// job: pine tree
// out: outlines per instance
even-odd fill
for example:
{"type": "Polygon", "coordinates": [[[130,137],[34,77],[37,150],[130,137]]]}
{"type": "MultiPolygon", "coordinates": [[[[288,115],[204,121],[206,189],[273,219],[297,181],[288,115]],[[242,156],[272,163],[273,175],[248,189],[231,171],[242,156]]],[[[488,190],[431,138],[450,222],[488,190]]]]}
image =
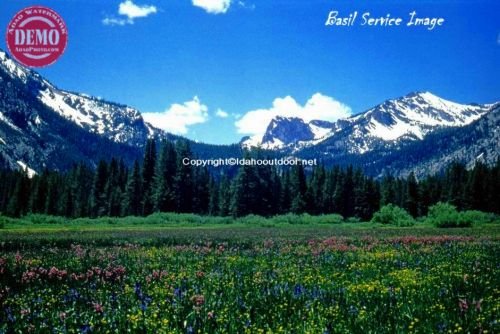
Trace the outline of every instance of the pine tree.
{"type": "Polygon", "coordinates": [[[192,166],[184,161],[191,159],[192,155],[189,142],[181,140],[177,142],[176,149],[177,162],[176,167],[176,173],[174,179],[174,189],[176,204],[176,212],[188,213],[192,211],[193,189],[193,173],[192,166]]]}
{"type": "Polygon", "coordinates": [[[411,172],[408,177],[406,181],[406,185],[405,208],[413,217],[417,217],[419,214],[419,193],[418,184],[416,180],[415,176],[413,172],[411,172]]]}
{"type": "Polygon", "coordinates": [[[98,165],[94,178],[90,202],[91,209],[91,213],[92,217],[97,217],[102,216],[107,214],[106,191],[105,193],[108,176],[108,167],[107,163],[103,160],[101,160],[98,165]]]}
{"type": "Polygon", "coordinates": [[[61,184],[60,180],[60,176],[56,173],[52,173],[49,177],[48,182],[48,188],[46,200],[44,213],[50,215],[58,215],[58,209],[60,194],[61,184]]]}
{"type": "MultiPolygon", "coordinates": [[[[236,217],[243,216],[255,213],[255,210],[259,204],[259,201],[256,194],[259,182],[255,167],[250,165],[240,166],[237,176],[233,181],[231,191],[232,195],[231,204],[231,214],[236,217]]],[[[245,155],[245,159],[250,159],[250,155],[246,151],[245,155]]]]}
{"type": "Polygon", "coordinates": [[[354,216],[355,198],[355,190],[354,171],[352,166],[348,166],[346,170],[345,175],[342,186],[342,198],[343,210],[342,215],[345,217],[350,217],[354,216]]]}
{"type": "Polygon", "coordinates": [[[135,161],[133,169],[129,175],[125,191],[124,197],[122,201],[122,215],[131,215],[136,216],[141,214],[142,212],[141,202],[142,198],[142,182],[140,169],[138,161],[135,161]]]}
{"type": "Polygon", "coordinates": [[[388,204],[396,204],[396,199],[395,180],[393,176],[389,174],[389,175],[384,176],[381,183],[381,205],[384,206],[388,204]]]}
{"type": "Polygon", "coordinates": [[[326,181],[326,175],[325,170],[323,166],[320,166],[313,169],[310,184],[307,191],[306,195],[307,207],[307,211],[312,214],[317,215],[325,212],[323,205],[324,203],[324,193],[323,188],[326,181]]]}
{"type": "Polygon", "coordinates": [[[7,210],[7,214],[14,217],[19,217],[27,213],[29,206],[30,180],[27,174],[22,172],[18,174],[14,192],[8,204],[7,210]]]}
{"type": "Polygon", "coordinates": [[[488,189],[489,196],[488,197],[488,211],[493,212],[500,215],[500,190],[499,192],[500,186],[500,159],[498,157],[496,165],[492,167],[489,174],[488,189]]]}
{"type": "Polygon", "coordinates": [[[359,218],[364,221],[369,221],[374,213],[379,210],[380,204],[380,190],[376,182],[369,178],[363,176],[359,181],[360,183],[356,188],[356,197],[355,216],[359,218]]]}
{"type": "Polygon", "coordinates": [[[67,217],[74,217],[74,205],[75,207],[74,199],[73,190],[70,182],[65,182],[64,189],[61,196],[60,206],[59,211],[60,215],[67,217]]]}
{"type": "MultiPolygon", "coordinates": [[[[274,188],[273,181],[273,175],[272,167],[268,165],[258,165],[254,167],[255,171],[256,181],[257,179],[256,186],[254,195],[256,202],[252,209],[253,213],[259,215],[264,216],[268,216],[272,214],[274,210],[275,203],[272,202],[274,197],[273,192],[274,188]]],[[[263,151],[259,148],[255,153],[255,159],[260,160],[269,159],[269,157],[263,157],[263,151]]]]}
{"type": "Polygon", "coordinates": [[[205,168],[195,168],[194,171],[194,182],[192,202],[192,210],[191,212],[199,214],[207,214],[208,212],[210,189],[209,187],[211,180],[208,170],[205,168]]]}
{"type": "Polygon", "coordinates": [[[143,161],[142,170],[142,191],[143,195],[142,204],[142,215],[148,215],[152,213],[154,205],[153,194],[153,179],[155,174],[156,156],[156,143],[154,139],[148,139],[146,143],[143,161]]]}
{"type": "Polygon", "coordinates": [[[488,181],[487,174],[487,168],[482,162],[477,162],[473,170],[471,171],[467,185],[466,184],[468,194],[467,203],[468,208],[476,210],[486,211],[488,208],[486,204],[485,198],[487,187],[486,182],[488,181]]]}
{"type": "Polygon", "coordinates": [[[106,215],[113,217],[119,216],[121,212],[121,204],[122,190],[120,186],[120,169],[119,164],[117,160],[113,158],[109,165],[108,177],[105,189],[106,207],[107,205],[106,215]]]}
{"type": "Polygon", "coordinates": [[[448,202],[456,206],[460,210],[465,208],[466,204],[466,200],[464,196],[465,192],[465,188],[467,183],[468,175],[465,165],[457,162],[453,162],[448,168],[446,174],[446,181],[447,191],[445,195],[444,201],[448,202]]]}
{"type": "Polygon", "coordinates": [[[290,190],[292,195],[291,206],[291,211],[297,214],[305,212],[306,208],[306,199],[307,185],[305,173],[302,164],[299,163],[292,168],[292,172],[290,176],[290,190]]]}
{"type": "Polygon", "coordinates": [[[156,163],[153,187],[153,194],[154,210],[164,212],[175,211],[176,207],[174,189],[174,178],[176,174],[177,166],[177,159],[175,147],[170,141],[164,141],[161,145],[160,155],[156,163]]]}
{"type": "Polygon", "coordinates": [[[432,205],[442,200],[443,195],[442,194],[442,183],[440,178],[433,176],[429,176],[419,184],[420,190],[421,188],[420,195],[420,208],[419,215],[427,215],[427,209],[432,205]]]}
{"type": "Polygon", "coordinates": [[[282,186],[280,176],[276,168],[272,168],[271,175],[271,183],[270,187],[271,195],[271,203],[270,201],[271,207],[270,214],[275,215],[280,213],[281,211],[281,202],[282,186]]]}
{"type": "Polygon", "coordinates": [[[219,186],[218,197],[218,205],[219,207],[218,211],[218,215],[223,217],[228,216],[230,215],[231,203],[231,185],[226,175],[223,175],[220,182],[219,186]]]}
{"type": "Polygon", "coordinates": [[[209,185],[209,197],[208,214],[212,216],[214,216],[218,215],[219,211],[219,183],[218,183],[212,178],[210,178],[209,185]]]}
{"type": "Polygon", "coordinates": [[[340,168],[336,167],[326,174],[326,179],[325,183],[323,187],[323,201],[322,206],[324,210],[324,213],[334,213],[336,208],[335,207],[334,196],[338,177],[339,173],[339,169],[340,168]]]}
{"type": "Polygon", "coordinates": [[[31,211],[35,213],[44,213],[45,209],[45,204],[48,192],[48,181],[49,173],[47,169],[46,168],[40,175],[35,177],[35,179],[30,201],[31,205],[31,211]]]}
{"type": "Polygon", "coordinates": [[[74,215],[76,217],[84,217],[90,215],[90,195],[92,191],[92,181],[94,177],[94,172],[90,169],[84,164],[80,163],[76,168],[75,172],[73,189],[74,187],[74,196],[75,200],[74,215]]]}
{"type": "Polygon", "coordinates": [[[290,178],[290,174],[288,170],[282,174],[282,175],[280,198],[280,204],[279,213],[284,214],[290,212],[291,204],[291,199],[290,178]]]}

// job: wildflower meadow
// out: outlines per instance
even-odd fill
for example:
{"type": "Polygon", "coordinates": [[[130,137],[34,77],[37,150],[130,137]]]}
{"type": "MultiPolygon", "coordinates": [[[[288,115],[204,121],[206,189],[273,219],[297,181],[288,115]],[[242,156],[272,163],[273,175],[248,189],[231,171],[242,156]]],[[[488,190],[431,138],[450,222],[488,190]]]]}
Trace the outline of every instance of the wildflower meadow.
{"type": "Polygon", "coordinates": [[[404,231],[379,229],[372,233],[367,229],[346,229],[343,234],[331,229],[291,229],[288,237],[285,229],[247,228],[206,229],[181,228],[176,231],[149,232],[136,237],[129,231],[107,231],[107,236],[98,238],[98,232],[87,238],[84,234],[20,233],[2,237],[0,259],[0,333],[368,333],[499,333],[500,281],[499,263],[500,243],[496,233],[470,233],[464,228],[461,233],[445,234],[434,229],[425,233],[416,228],[404,231]]]}

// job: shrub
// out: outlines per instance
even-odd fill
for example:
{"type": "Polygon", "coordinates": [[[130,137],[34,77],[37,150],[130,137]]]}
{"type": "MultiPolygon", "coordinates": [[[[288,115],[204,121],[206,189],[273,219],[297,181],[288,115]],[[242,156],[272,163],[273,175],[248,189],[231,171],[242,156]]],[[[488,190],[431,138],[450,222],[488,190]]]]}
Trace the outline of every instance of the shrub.
{"type": "Polygon", "coordinates": [[[238,218],[238,222],[240,223],[252,225],[257,225],[263,223],[267,223],[266,217],[265,219],[264,217],[257,215],[251,214],[246,216],[238,218]]]}
{"type": "Polygon", "coordinates": [[[289,214],[282,215],[278,215],[271,218],[270,219],[273,223],[278,224],[303,224],[301,216],[296,214],[288,213],[289,214]]]}
{"type": "Polygon", "coordinates": [[[389,204],[384,206],[378,211],[374,214],[371,220],[372,223],[379,223],[388,225],[403,226],[412,226],[415,222],[412,216],[405,210],[399,207],[392,204],[389,204]]]}
{"type": "Polygon", "coordinates": [[[235,222],[234,218],[230,217],[224,217],[216,216],[214,217],[209,217],[209,220],[211,224],[231,224],[235,222]]]}
{"type": "Polygon", "coordinates": [[[181,213],[161,212],[157,212],[145,217],[143,223],[150,224],[177,224],[182,223],[198,225],[202,224],[207,223],[207,219],[210,219],[210,217],[202,217],[198,215],[189,213],[181,213]]]}
{"type": "Polygon", "coordinates": [[[66,224],[68,221],[68,219],[63,217],[39,214],[30,214],[26,216],[25,215],[24,219],[34,224],[66,224]]]}
{"type": "Polygon", "coordinates": [[[343,222],[343,217],[338,214],[328,214],[316,216],[312,216],[306,213],[298,215],[291,213],[282,215],[278,215],[267,219],[272,223],[277,225],[282,224],[286,224],[297,225],[301,224],[305,225],[316,224],[339,224],[343,222]]]}
{"type": "Polygon", "coordinates": [[[362,220],[358,217],[352,216],[354,217],[348,217],[346,220],[347,223],[360,223],[361,221],[362,220]]]}
{"type": "Polygon", "coordinates": [[[471,221],[469,216],[468,216],[458,212],[455,206],[448,203],[438,202],[438,203],[430,207],[428,213],[426,221],[436,226],[441,228],[458,227],[470,227],[474,221],[471,221]]]}
{"type": "Polygon", "coordinates": [[[462,220],[469,221],[473,224],[487,224],[495,222],[496,219],[499,219],[492,213],[486,213],[481,211],[473,210],[468,210],[460,213],[462,220]]]}
{"type": "Polygon", "coordinates": [[[344,222],[344,219],[342,215],[338,214],[325,214],[327,215],[322,215],[314,217],[313,221],[319,224],[340,224],[344,222]]]}

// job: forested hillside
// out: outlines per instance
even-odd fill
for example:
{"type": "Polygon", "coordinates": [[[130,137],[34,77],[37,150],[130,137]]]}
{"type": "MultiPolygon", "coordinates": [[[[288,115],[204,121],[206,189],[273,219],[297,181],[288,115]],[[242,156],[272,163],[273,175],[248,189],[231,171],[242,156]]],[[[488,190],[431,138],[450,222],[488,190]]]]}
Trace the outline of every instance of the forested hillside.
{"type": "MultiPolygon", "coordinates": [[[[164,141],[158,147],[153,140],[148,140],[142,161],[136,161],[131,169],[121,160],[101,161],[96,169],[81,163],[66,172],[46,171],[30,178],[25,172],[4,170],[0,172],[0,212],[10,216],[19,216],[31,213],[39,213],[72,217],[82,217],[148,215],[154,212],[185,212],[223,216],[244,216],[250,214],[266,216],[287,213],[306,213],[315,214],[338,213],[345,217],[356,217],[366,221],[383,205],[391,203],[404,208],[415,217],[425,215],[429,206],[439,201],[452,203],[459,209],[473,209],[499,213],[500,163],[490,168],[478,162],[471,171],[458,163],[451,164],[444,174],[417,180],[413,174],[404,179],[387,175],[380,180],[369,178],[360,169],[334,167],[330,169],[320,166],[305,169],[300,165],[284,169],[267,166],[242,166],[232,175],[212,173],[206,168],[189,166],[182,163],[182,159],[193,156],[189,143],[185,141],[164,141]]],[[[263,151],[256,150],[245,153],[247,157],[266,158],[263,151]]]]}

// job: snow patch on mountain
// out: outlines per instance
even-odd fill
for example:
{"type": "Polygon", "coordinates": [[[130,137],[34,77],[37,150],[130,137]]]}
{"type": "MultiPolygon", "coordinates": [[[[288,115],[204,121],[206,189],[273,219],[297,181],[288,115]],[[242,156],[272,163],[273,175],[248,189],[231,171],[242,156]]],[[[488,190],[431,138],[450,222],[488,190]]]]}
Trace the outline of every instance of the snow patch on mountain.
{"type": "Polygon", "coordinates": [[[23,67],[19,66],[9,57],[7,55],[4,51],[0,50],[0,66],[2,66],[7,70],[6,72],[13,78],[17,78],[21,79],[25,84],[30,71],[30,70],[27,69],[23,67]]]}
{"type": "Polygon", "coordinates": [[[45,90],[40,92],[39,98],[44,104],[64,117],[72,121],[83,128],[83,124],[91,125],[93,124],[92,120],[86,115],[69,106],[65,101],[66,94],[63,95],[60,91],[56,91],[48,88],[45,90]]]}
{"type": "Polygon", "coordinates": [[[22,161],[17,161],[17,163],[21,168],[24,172],[26,172],[28,177],[31,178],[37,174],[36,171],[31,168],[25,163],[22,161]]]}
{"type": "Polygon", "coordinates": [[[79,126],[89,131],[103,136],[118,143],[126,143],[134,145],[143,143],[146,138],[154,137],[156,135],[163,135],[162,131],[155,128],[144,121],[139,111],[133,108],[126,106],[108,102],[87,95],[77,94],[60,90],[51,85],[46,85],[44,90],[40,90],[38,98],[48,107],[79,126]]]}
{"type": "Polygon", "coordinates": [[[315,140],[322,139],[328,136],[332,131],[332,129],[331,128],[327,128],[321,127],[320,126],[309,123],[309,126],[313,134],[314,134],[314,138],[315,140]]]}
{"type": "Polygon", "coordinates": [[[21,130],[15,125],[6,117],[5,116],[1,111],[0,113],[0,121],[4,122],[6,124],[13,129],[19,132],[21,132],[21,130]]]}
{"type": "Polygon", "coordinates": [[[420,127],[410,124],[398,119],[394,123],[389,125],[385,125],[380,123],[375,120],[371,120],[367,127],[369,132],[372,136],[380,138],[386,141],[390,141],[395,140],[405,135],[413,134],[419,139],[423,139],[423,135],[420,127]]]}

